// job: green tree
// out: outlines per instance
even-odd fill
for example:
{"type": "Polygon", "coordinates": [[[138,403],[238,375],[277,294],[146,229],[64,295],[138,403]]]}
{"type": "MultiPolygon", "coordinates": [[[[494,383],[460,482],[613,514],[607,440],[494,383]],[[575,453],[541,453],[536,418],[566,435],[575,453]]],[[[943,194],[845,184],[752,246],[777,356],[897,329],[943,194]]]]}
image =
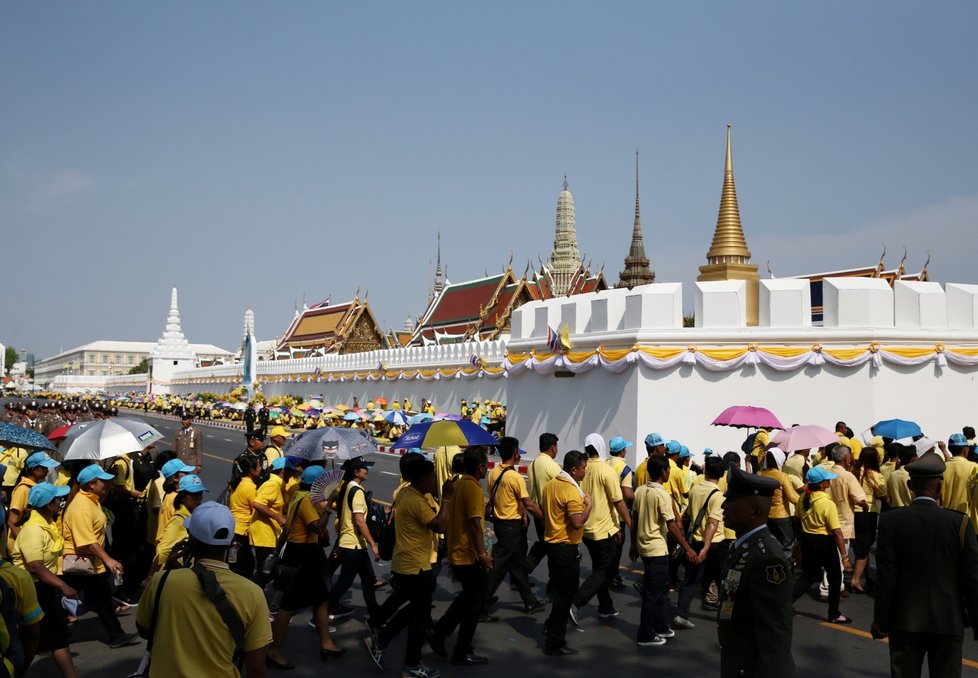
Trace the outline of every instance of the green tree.
{"type": "Polygon", "coordinates": [[[5,360],[4,364],[7,371],[10,370],[14,363],[18,362],[19,359],[17,350],[11,346],[7,346],[5,350],[5,360]]]}
{"type": "Polygon", "coordinates": [[[688,328],[695,327],[695,314],[683,315],[683,327],[688,328]]]}
{"type": "Polygon", "coordinates": [[[143,374],[149,372],[149,363],[148,358],[143,358],[140,363],[131,368],[128,372],[128,374],[143,374]]]}

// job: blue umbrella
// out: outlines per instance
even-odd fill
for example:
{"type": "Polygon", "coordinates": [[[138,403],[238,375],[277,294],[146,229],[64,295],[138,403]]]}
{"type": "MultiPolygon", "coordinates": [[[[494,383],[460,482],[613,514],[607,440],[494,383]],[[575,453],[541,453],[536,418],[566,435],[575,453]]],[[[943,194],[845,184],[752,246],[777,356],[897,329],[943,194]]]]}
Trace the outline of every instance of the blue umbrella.
{"type": "Polygon", "coordinates": [[[392,449],[398,449],[418,447],[427,449],[445,446],[451,446],[484,445],[495,446],[500,443],[483,428],[468,421],[456,421],[440,420],[416,424],[410,428],[392,445],[392,449]]]}
{"type": "Polygon", "coordinates": [[[377,451],[377,446],[374,440],[361,429],[330,427],[323,427],[303,432],[290,439],[282,452],[289,457],[297,457],[312,461],[334,458],[340,460],[344,460],[365,455],[377,451]]]}
{"type": "Polygon", "coordinates": [[[898,419],[879,421],[872,429],[874,435],[889,438],[896,440],[907,438],[911,438],[922,434],[920,426],[914,422],[898,419]]]}
{"type": "Polygon", "coordinates": [[[0,422],[0,446],[7,447],[18,447],[33,450],[48,450],[55,451],[56,448],[53,443],[40,433],[12,424],[4,422],[0,422]]]}
{"type": "Polygon", "coordinates": [[[343,421],[362,421],[361,417],[356,412],[350,411],[343,416],[343,421]]]}
{"type": "Polygon", "coordinates": [[[397,410],[393,410],[385,413],[383,418],[388,422],[400,426],[407,425],[410,421],[402,411],[397,410]]]}
{"type": "Polygon", "coordinates": [[[433,416],[428,413],[421,413],[412,416],[406,422],[412,425],[427,422],[432,420],[433,416]]]}

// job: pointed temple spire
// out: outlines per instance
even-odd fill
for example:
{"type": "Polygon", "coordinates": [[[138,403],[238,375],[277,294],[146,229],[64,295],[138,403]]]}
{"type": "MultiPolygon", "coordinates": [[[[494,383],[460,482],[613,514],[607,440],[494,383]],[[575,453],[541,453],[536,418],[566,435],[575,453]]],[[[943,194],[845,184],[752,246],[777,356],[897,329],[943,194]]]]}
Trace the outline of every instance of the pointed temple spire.
{"type": "Polygon", "coordinates": [[[628,255],[625,259],[625,269],[621,272],[617,287],[630,289],[638,286],[653,283],[655,278],[654,273],[650,268],[650,263],[645,253],[643,236],[640,218],[639,165],[639,151],[636,149],[635,183],[635,209],[632,238],[628,255]]]}
{"type": "Polygon", "coordinates": [[[195,358],[194,354],[182,331],[178,303],[178,292],[175,286],[171,292],[170,308],[167,317],[164,332],[151,353],[155,357],[168,358],[195,358]]]}
{"type": "Polygon", "coordinates": [[[755,327],[758,323],[758,313],[760,278],[757,265],[750,263],[751,253],[747,247],[740,216],[734,182],[731,143],[731,125],[727,124],[726,152],[724,178],[719,211],[713,241],[707,256],[707,265],[699,267],[698,281],[706,282],[717,281],[744,280],[746,284],[746,325],[755,327]]]}
{"type": "Polygon", "coordinates": [[[723,187],[717,221],[712,244],[707,254],[708,264],[733,263],[744,264],[749,263],[751,255],[746,242],[741,222],[734,180],[731,144],[731,125],[727,124],[726,152],[723,187]]]}
{"type": "Polygon", "coordinates": [[[436,266],[433,290],[435,296],[440,294],[444,287],[443,272],[440,257],[440,230],[437,235],[437,251],[436,266]]]}
{"type": "Polygon", "coordinates": [[[569,186],[566,175],[564,174],[563,189],[559,195],[557,203],[554,248],[550,258],[549,266],[555,285],[554,292],[555,296],[562,296],[568,291],[572,277],[580,269],[582,262],[579,252],[576,231],[575,211],[573,197],[569,190],[569,186]]]}

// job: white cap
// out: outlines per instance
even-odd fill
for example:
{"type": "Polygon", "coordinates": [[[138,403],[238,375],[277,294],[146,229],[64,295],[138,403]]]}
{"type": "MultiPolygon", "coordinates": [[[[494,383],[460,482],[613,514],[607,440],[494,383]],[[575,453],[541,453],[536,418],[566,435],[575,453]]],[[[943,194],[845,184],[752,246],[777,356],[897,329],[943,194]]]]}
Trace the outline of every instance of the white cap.
{"type": "Polygon", "coordinates": [[[234,537],[235,523],[233,516],[227,507],[214,501],[201,503],[183,523],[190,535],[202,543],[214,546],[225,546],[230,544],[234,537]]]}

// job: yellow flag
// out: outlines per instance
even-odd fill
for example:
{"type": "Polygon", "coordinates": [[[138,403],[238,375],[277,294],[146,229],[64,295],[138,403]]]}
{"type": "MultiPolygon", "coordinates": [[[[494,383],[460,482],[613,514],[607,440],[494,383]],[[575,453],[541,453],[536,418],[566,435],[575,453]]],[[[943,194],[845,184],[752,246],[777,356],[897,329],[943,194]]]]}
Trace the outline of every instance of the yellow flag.
{"type": "Polygon", "coordinates": [[[570,351],[573,348],[569,336],[569,326],[565,323],[560,331],[559,338],[559,345],[562,352],[570,351]]]}

